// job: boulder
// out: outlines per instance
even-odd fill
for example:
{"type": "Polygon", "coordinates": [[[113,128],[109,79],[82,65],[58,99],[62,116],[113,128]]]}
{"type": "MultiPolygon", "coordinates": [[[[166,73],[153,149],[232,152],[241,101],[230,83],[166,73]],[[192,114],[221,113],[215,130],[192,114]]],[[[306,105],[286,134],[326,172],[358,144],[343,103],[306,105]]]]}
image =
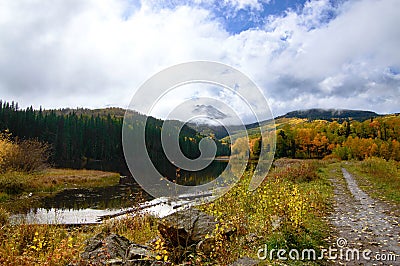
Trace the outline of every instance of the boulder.
{"type": "MultiPolygon", "coordinates": [[[[171,246],[176,247],[181,246],[186,247],[196,245],[201,241],[205,240],[207,235],[211,236],[216,227],[217,222],[216,222],[214,217],[206,214],[196,209],[191,209],[187,210],[181,211],[172,214],[166,217],[159,221],[158,228],[162,236],[171,246]]],[[[224,234],[229,234],[233,232],[233,229],[228,229],[224,234]]]]}
{"type": "Polygon", "coordinates": [[[159,221],[158,228],[163,238],[171,245],[175,247],[182,246],[186,247],[197,243],[204,239],[207,234],[210,236],[215,228],[216,223],[214,217],[206,214],[196,209],[191,209],[187,210],[174,213],[166,217],[159,221]]]}
{"type": "Polygon", "coordinates": [[[106,261],[111,258],[113,259],[120,258],[125,258],[127,251],[130,245],[130,241],[124,237],[118,235],[112,234],[104,238],[104,234],[99,234],[94,237],[88,240],[87,239],[85,251],[81,254],[81,258],[88,260],[106,261]]]}
{"type": "Polygon", "coordinates": [[[81,255],[83,261],[90,265],[164,265],[164,263],[155,260],[155,254],[146,246],[133,243],[126,238],[115,234],[106,235],[104,234],[99,234],[91,238],[86,241],[86,247],[84,251],[81,255]]]}

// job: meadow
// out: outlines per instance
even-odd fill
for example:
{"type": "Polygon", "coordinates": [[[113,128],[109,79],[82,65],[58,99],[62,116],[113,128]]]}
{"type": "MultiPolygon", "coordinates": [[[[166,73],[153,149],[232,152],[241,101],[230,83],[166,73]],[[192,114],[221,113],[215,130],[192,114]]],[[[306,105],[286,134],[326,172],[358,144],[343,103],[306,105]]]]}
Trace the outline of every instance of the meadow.
{"type": "MultiPolygon", "coordinates": [[[[5,223],[1,228],[0,263],[4,265],[65,265],[69,263],[79,263],[80,259],[79,254],[85,249],[85,240],[100,232],[115,233],[122,235],[139,244],[149,244],[156,238],[161,239],[153,247],[155,252],[163,255],[160,259],[176,263],[183,260],[198,265],[226,265],[241,257],[246,256],[257,258],[257,250],[262,246],[266,245],[270,248],[313,248],[318,249],[324,244],[324,240],[328,235],[328,224],[325,218],[329,209],[330,204],[331,188],[325,170],[326,162],[314,160],[309,161],[281,159],[277,161],[261,186],[253,192],[248,191],[247,187],[251,177],[252,168],[247,170],[238,184],[226,194],[214,202],[199,206],[201,210],[214,216],[218,223],[213,233],[206,237],[210,239],[212,253],[204,254],[200,252],[190,253],[183,257],[181,252],[169,247],[158,231],[156,218],[146,215],[131,217],[125,217],[119,220],[109,220],[99,225],[85,226],[73,228],[50,225],[14,225],[5,223]],[[227,237],[222,233],[228,228],[234,228],[234,234],[227,237]]],[[[270,261],[264,261],[267,265],[270,261]]]]}

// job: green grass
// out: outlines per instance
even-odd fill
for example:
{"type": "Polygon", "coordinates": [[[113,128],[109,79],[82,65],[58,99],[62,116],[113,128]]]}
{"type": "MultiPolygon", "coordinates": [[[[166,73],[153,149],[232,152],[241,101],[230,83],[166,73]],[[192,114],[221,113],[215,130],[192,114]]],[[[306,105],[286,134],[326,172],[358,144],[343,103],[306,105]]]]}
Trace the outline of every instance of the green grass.
{"type": "Polygon", "coordinates": [[[385,159],[377,158],[369,158],[363,161],[352,161],[342,165],[352,174],[353,174],[361,188],[369,193],[373,198],[393,201],[397,204],[400,204],[400,163],[395,161],[386,161],[385,159]]]}

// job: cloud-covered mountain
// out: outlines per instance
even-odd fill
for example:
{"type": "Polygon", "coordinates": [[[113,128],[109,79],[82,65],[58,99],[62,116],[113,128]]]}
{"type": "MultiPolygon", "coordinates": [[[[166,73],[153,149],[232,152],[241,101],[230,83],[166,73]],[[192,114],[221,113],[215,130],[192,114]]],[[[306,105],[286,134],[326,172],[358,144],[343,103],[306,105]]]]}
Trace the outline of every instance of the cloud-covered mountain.
{"type": "Polygon", "coordinates": [[[322,119],[325,120],[339,119],[340,120],[346,119],[350,119],[362,121],[371,118],[379,116],[380,115],[376,113],[371,111],[356,110],[338,109],[319,109],[313,108],[315,109],[300,110],[288,112],[288,113],[284,115],[276,118],[304,118],[312,120],[322,119]]]}
{"type": "Polygon", "coordinates": [[[200,105],[196,105],[194,110],[192,112],[195,114],[205,114],[209,117],[213,119],[223,119],[228,117],[227,115],[216,108],[210,105],[206,105],[202,104],[200,105]]]}

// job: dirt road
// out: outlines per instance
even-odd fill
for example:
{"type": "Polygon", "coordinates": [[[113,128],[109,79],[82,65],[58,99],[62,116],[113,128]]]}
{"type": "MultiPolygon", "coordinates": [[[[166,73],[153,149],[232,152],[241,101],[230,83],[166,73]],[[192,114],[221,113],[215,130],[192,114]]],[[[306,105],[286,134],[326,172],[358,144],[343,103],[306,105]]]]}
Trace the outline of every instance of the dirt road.
{"type": "Polygon", "coordinates": [[[334,264],[351,265],[400,265],[400,219],[394,215],[387,204],[371,198],[363,191],[359,187],[354,178],[345,168],[341,169],[343,178],[339,178],[340,175],[336,174],[331,180],[334,186],[334,195],[335,204],[334,209],[329,219],[333,227],[334,237],[329,241],[331,246],[338,250],[332,253],[331,260],[334,264]]]}

